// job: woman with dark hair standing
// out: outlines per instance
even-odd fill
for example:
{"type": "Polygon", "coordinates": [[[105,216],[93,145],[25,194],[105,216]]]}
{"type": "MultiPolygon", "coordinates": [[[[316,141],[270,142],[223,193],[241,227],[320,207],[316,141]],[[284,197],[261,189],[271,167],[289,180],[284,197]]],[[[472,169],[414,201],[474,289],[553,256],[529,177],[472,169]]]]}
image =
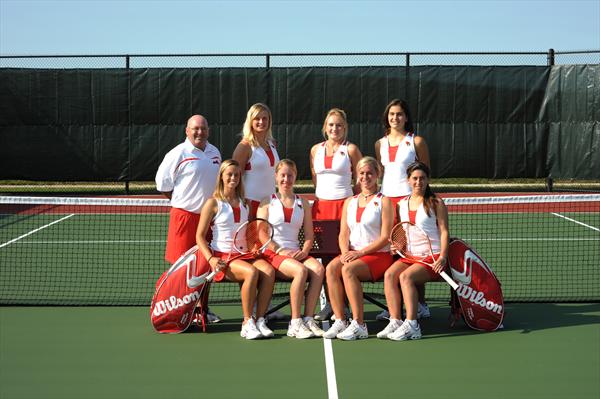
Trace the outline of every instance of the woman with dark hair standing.
{"type": "MultiPolygon", "coordinates": [[[[384,173],[381,188],[381,192],[390,199],[395,209],[398,202],[411,194],[411,188],[407,180],[406,170],[409,165],[417,160],[430,167],[429,151],[424,138],[416,135],[410,109],[405,100],[393,99],[386,107],[382,116],[382,122],[384,129],[384,136],[375,143],[376,158],[384,166],[384,173]]],[[[419,318],[426,318],[431,315],[425,301],[425,293],[424,288],[419,288],[419,318]]],[[[389,314],[386,310],[377,315],[378,320],[388,319],[389,314]]]]}

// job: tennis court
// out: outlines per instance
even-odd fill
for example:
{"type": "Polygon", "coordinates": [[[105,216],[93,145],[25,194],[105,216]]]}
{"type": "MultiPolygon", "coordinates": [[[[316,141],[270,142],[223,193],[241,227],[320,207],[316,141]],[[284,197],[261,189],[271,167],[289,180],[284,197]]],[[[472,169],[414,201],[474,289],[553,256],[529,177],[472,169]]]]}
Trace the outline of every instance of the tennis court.
{"type": "MultiPolygon", "coordinates": [[[[442,283],[430,284],[426,293],[432,309],[432,318],[422,322],[423,340],[402,343],[378,340],[374,336],[386,323],[374,321],[379,309],[367,304],[366,319],[371,337],[361,342],[342,342],[317,339],[301,341],[285,337],[286,322],[275,322],[276,339],[248,343],[238,336],[241,316],[235,284],[215,285],[211,291],[211,307],[225,320],[210,327],[205,335],[196,330],[180,335],[155,334],[149,322],[149,304],[155,282],[167,265],[162,259],[168,216],[165,200],[101,199],[29,199],[16,203],[16,197],[0,198],[0,264],[0,387],[0,398],[55,398],[264,397],[328,397],[355,398],[374,397],[449,398],[502,397],[551,398],[597,398],[600,394],[600,276],[600,199],[598,195],[522,196],[499,199],[449,198],[451,235],[465,239],[486,259],[500,278],[507,303],[505,329],[492,333],[476,333],[460,323],[452,329],[448,324],[448,287],[442,283]],[[326,367],[328,358],[334,367],[326,367]]],[[[366,284],[366,290],[381,294],[381,284],[366,284]]],[[[281,283],[276,290],[281,293],[288,287],[281,283]]]]}

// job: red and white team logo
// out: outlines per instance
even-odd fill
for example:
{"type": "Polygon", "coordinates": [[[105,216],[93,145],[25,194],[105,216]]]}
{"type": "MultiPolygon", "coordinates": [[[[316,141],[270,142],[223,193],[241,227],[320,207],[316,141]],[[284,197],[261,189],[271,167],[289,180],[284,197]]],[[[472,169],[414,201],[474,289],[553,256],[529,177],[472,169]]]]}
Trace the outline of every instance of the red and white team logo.
{"type": "Polygon", "coordinates": [[[504,315],[504,302],[500,282],[485,261],[471,248],[464,241],[456,239],[450,243],[448,259],[451,273],[453,278],[459,285],[456,291],[452,293],[452,311],[457,319],[461,314],[465,322],[471,328],[482,331],[494,331],[501,326],[504,315]]]}

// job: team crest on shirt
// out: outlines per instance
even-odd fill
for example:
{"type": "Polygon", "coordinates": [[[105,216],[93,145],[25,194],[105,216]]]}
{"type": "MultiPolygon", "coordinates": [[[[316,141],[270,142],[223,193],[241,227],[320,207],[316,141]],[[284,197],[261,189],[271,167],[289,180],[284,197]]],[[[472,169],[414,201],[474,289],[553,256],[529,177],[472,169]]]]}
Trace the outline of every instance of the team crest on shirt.
{"type": "Polygon", "coordinates": [[[215,156],[211,158],[213,164],[218,164],[216,165],[220,164],[220,157],[216,156],[215,156]]]}
{"type": "Polygon", "coordinates": [[[410,142],[408,141],[407,141],[404,143],[408,146],[410,146],[410,142]]]}
{"type": "Polygon", "coordinates": [[[345,152],[343,151],[341,151],[340,154],[341,156],[345,156],[345,152]]]}

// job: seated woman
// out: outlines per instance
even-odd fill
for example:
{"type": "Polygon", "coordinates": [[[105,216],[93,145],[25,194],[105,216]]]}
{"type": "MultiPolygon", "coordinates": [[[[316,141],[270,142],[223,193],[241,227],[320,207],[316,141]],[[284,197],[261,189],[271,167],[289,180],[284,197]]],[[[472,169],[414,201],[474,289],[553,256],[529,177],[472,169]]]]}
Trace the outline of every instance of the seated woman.
{"type": "Polygon", "coordinates": [[[314,319],[315,308],[318,300],[324,277],[324,268],[319,261],[309,256],[313,243],[313,227],[311,211],[309,203],[294,193],[293,186],[296,180],[297,170],[295,163],[288,159],[283,159],[276,165],[276,184],[278,188],[278,193],[272,195],[261,203],[256,216],[268,220],[274,227],[274,238],[263,255],[276,270],[276,277],[287,280],[291,279],[290,294],[291,319],[287,333],[288,336],[302,339],[317,336],[322,336],[323,332],[314,319]],[[304,243],[300,249],[298,237],[301,226],[304,230],[304,243]],[[304,317],[302,317],[301,308],[304,301],[304,317]],[[305,297],[305,287],[308,280],[308,287],[305,297]]]}
{"type": "Polygon", "coordinates": [[[417,339],[421,338],[421,331],[417,321],[418,294],[417,287],[431,281],[437,281],[441,279],[440,272],[445,268],[448,250],[448,212],[443,200],[435,195],[429,185],[430,170],[424,163],[416,161],[407,168],[408,181],[412,189],[412,194],[398,203],[399,220],[403,222],[408,221],[417,225],[429,236],[432,248],[433,258],[423,260],[427,262],[433,262],[433,266],[400,258],[385,272],[384,281],[385,294],[390,313],[390,321],[386,328],[377,334],[377,338],[397,340],[417,339]],[[406,318],[403,323],[401,319],[402,301],[403,297],[406,305],[406,318]]]}
{"type": "MultiPolygon", "coordinates": [[[[244,199],[244,193],[239,164],[234,160],[225,160],[221,164],[213,197],[207,200],[202,209],[196,236],[197,245],[213,270],[225,266],[225,261],[234,250],[232,246],[232,241],[237,228],[248,220],[249,208],[244,199]],[[210,226],[212,230],[212,239],[209,246],[205,237],[210,226]]],[[[273,333],[267,326],[264,316],[272,294],[275,280],[275,273],[273,267],[265,260],[260,258],[250,263],[246,260],[238,259],[231,262],[228,267],[224,269],[215,276],[215,283],[224,279],[240,283],[243,318],[241,336],[247,339],[254,339],[264,337],[272,337],[273,333]],[[255,300],[257,305],[256,323],[252,316],[255,300]]]]}
{"type": "Polygon", "coordinates": [[[339,245],[341,254],[329,263],[326,269],[326,278],[330,300],[336,320],[329,330],[324,334],[325,338],[336,338],[346,340],[364,339],[368,337],[367,327],[364,323],[363,293],[361,281],[376,281],[382,278],[386,270],[392,262],[388,241],[393,219],[393,209],[390,201],[378,191],[377,180],[381,175],[381,165],[373,157],[364,157],[357,164],[357,178],[361,193],[345,200],[340,224],[339,245]],[[347,295],[352,310],[353,320],[349,325],[345,318],[344,309],[345,295],[347,295]]]}

